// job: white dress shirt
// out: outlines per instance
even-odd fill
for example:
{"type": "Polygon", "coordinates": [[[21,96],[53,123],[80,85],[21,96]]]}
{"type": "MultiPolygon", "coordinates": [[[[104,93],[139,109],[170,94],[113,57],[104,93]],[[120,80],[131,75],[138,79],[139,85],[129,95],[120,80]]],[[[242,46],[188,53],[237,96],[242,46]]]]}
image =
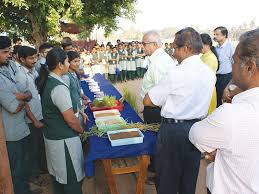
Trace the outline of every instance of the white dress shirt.
{"type": "Polygon", "coordinates": [[[168,71],[176,66],[176,61],[175,61],[165,52],[163,48],[158,48],[148,59],[150,60],[150,64],[148,65],[148,69],[144,76],[142,85],[141,90],[141,97],[144,98],[146,93],[160,81],[162,77],[164,77],[168,72],[168,71]]]}
{"type": "Polygon", "coordinates": [[[215,161],[208,166],[207,171],[207,186],[212,194],[259,194],[259,156],[258,152],[259,148],[259,86],[241,93],[235,96],[232,101],[232,104],[226,103],[218,108],[204,120],[193,125],[190,131],[189,136],[190,141],[202,152],[211,152],[217,149],[215,161]]]}
{"type": "Polygon", "coordinates": [[[194,55],[189,57],[182,61],[182,63],[174,68],[154,87],[148,93],[152,103],[158,106],[162,107],[161,116],[165,118],[171,118],[179,120],[188,120],[204,118],[207,115],[216,79],[215,73],[206,65],[200,59],[199,55],[194,55]]]}

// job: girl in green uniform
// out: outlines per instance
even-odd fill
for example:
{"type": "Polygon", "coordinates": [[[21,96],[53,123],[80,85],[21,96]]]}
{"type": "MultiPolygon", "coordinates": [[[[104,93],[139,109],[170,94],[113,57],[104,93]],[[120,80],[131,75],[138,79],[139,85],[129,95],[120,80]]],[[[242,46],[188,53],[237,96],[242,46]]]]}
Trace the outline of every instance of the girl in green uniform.
{"type": "Polygon", "coordinates": [[[129,47],[127,51],[128,57],[127,55],[128,60],[127,65],[128,76],[129,80],[134,80],[135,78],[136,69],[135,58],[135,52],[132,46],[132,43],[129,43],[129,47]]]}
{"type": "Polygon", "coordinates": [[[118,45],[119,49],[118,51],[119,57],[119,62],[120,76],[120,80],[122,81],[126,81],[127,69],[127,52],[124,48],[123,43],[121,43],[118,45]]]}
{"type": "Polygon", "coordinates": [[[119,55],[118,55],[116,47],[113,47],[109,57],[108,75],[110,81],[114,83],[116,82],[117,78],[116,71],[117,66],[118,68],[118,59],[119,55]]]}
{"type": "Polygon", "coordinates": [[[139,42],[138,41],[136,52],[136,66],[137,76],[138,78],[142,78],[144,75],[145,74],[141,72],[144,72],[142,71],[142,67],[144,60],[144,55],[145,57],[144,51],[142,47],[142,44],[139,42]]]}
{"type": "Polygon", "coordinates": [[[77,111],[77,105],[71,100],[69,88],[62,79],[61,77],[68,72],[69,66],[67,55],[61,48],[54,48],[47,54],[46,61],[47,66],[42,66],[39,77],[37,81],[37,84],[41,98],[42,108],[45,125],[43,132],[44,136],[46,152],[47,164],[49,173],[53,178],[55,194],[82,194],[81,183],[85,175],[83,167],[84,162],[82,146],[79,134],[83,133],[83,129],[80,125],[79,121],[75,114],[77,111]]]}
{"type": "Polygon", "coordinates": [[[69,86],[70,94],[73,106],[76,106],[77,108],[76,116],[78,117],[82,127],[84,126],[88,119],[87,115],[84,112],[83,105],[86,105],[87,103],[87,98],[81,91],[80,85],[78,77],[79,76],[75,73],[78,71],[80,63],[80,54],[74,51],[69,51],[68,53],[67,51],[68,59],[68,60],[70,64],[68,72],[64,75],[62,77],[63,81],[69,86]]]}

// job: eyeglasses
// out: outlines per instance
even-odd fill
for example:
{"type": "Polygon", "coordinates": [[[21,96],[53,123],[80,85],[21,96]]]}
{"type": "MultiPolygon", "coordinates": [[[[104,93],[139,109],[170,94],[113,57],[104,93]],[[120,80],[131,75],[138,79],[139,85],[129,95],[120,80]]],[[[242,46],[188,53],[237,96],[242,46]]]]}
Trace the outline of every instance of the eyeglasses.
{"type": "Polygon", "coordinates": [[[155,42],[142,42],[143,46],[147,45],[148,44],[157,43],[155,42]]]}

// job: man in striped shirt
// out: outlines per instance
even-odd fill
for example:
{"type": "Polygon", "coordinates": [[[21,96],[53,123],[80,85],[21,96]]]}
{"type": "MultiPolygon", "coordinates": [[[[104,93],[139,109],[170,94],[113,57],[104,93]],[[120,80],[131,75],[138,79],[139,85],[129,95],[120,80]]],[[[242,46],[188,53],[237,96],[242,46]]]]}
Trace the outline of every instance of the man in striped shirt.
{"type": "Polygon", "coordinates": [[[243,34],[233,56],[234,62],[232,69],[233,75],[232,82],[243,91],[234,96],[231,103],[225,103],[215,110],[212,114],[202,121],[194,124],[191,129],[189,135],[190,141],[202,152],[207,152],[210,158],[215,158],[215,161],[210,164],[207,169],[207,176],[206,180],[209,191],[213,194],[252,194],[259,193],[259,168],[258,164],[259,158],[258,152],[259,148],[259,76],[259,29],[257,29],[243,34]]]}

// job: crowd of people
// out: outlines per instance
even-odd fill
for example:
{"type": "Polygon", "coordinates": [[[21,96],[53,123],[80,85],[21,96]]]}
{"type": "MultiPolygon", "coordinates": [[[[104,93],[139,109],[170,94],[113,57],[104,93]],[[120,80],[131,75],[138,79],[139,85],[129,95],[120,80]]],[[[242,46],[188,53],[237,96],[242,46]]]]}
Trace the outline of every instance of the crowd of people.
{"type": "Polygon", "coordinates": [[[144,107],[143,116],[146,123],[161,123],[157,137],[156,154],[150,158],[148,184],[155,183],[158,194],[194,194],[200,165],[201,154],[212,163],[207,166],[206,182],[209,194],[222,194],[259,193],[258,183],[259,179],[259,170],[256,162],[259,158],[255,151],[259,149],[259,134],[257,130],[259,126],[258,118],[259,114],[258,88],[259,84],[259,29],[250,31],[242,35],[236,49],[228,39],[228,30],[221,25],[213,30],[214,34],[214,40],[217,44],[214,48],[211,36],[207,34],[200,34],[192,28],[185,28],[177,32],[172,44],[173,50],[172,56],[176,61],[168,58],[164,50],[158,32],[149,32],[144,35],[143,40],[144,50],[151,60],[149,67],[143,79],[141,91],[144,107]]]}
{"type": "Polygon", "coordinates": [[[93,48],[91,52],[86,50],[86,53],[82,53],[82,57],[85,62],[84,64],[89,66],[94,73],[98,73],[105,74],[111,82],[115,83],[116,82],[123,82],[129,80],[133,80],[137,78],[143,78],[145,72],[147,68],[147,62],[144,63],[145,54],[143,50],[143,46],[141,42],[134,41],[130,42],[120,42],[120,40],[117,40],[117,45],[112,45],[109,41],[105,47],[104,44],[98,45],[98,44],[93,48]]]}
{"type": "Polygon", "coordinates": [[[202,153],[210,162],[207,172],[207,181],[208,193],[216,194],[259,193],[259,169],[257,165],[259,158],[256,152],[259,147],[258,119],[259,111],[259,29],[250,31],[242,35],[236,49],[228,40],[228,30],[221,26],[214,29],[214,39],[218,44],[214,48],[213,40],[209,34],[199,34],[195,29],[188,27],[177,32],[173,42],[164,46],[158,33],[153,30],[145,33],[141,42],[134,41],[129,43],[117,41],[116,45],[96,45],[91,51],[76,49],[73,45],[71,40],[64,40],[60,47],[55,47],[49,43],[44,43],[37,49],[22,45],[21,40],[15,41],[12,46],[11,40],[6,36],[0,36],[0,105],[5,132],[7,148],[15,194],[41,193],[43,190],[31,190],[29,186],[30,181],[36,183],[41,173],[47,171],[52,177],[55,194],[82,194],[82,182],[85,175],[83,166],[84,158],[80,136],[84,131],[89,117],[83,112],[88,99],[80,90],[80,76],[89,71],[96,73],[101,73],[113,82],[130,80],[143,77],[140,95],[144,105],[143,115],[145,123],[160,123],[160,129],[157,136],[156,154],[150,158],[148,184],[155,183],[158,194],[194,194],[202,153]]]}
{"type": "Polygon", "coordinates": [[[84,160],[81,141],[79,134],[83,134],[88,117],[84,112],[83,106],[87,103],[87,98],[81,91],[79,80],[79,76],[80,72],[79,67],[81,58],[78,52],[72,50],[66,51],[59,47],[54,47],[48,43],[43,43],[39,48],[39,53],[35,48],[18,44],[11,48],[11,40],[5,36],[0,36],[0,100],[3,122],[5,130],[7,148],[14,188],[14,192],[18,194],[41,193],[43,189],[37,188],[30,191],[29,183],[39,183],[39,179],[40,173],[48,173],[52,176],[55,193],[82,193],[81,184],[85,175],[83,166],[84,160]]]}

